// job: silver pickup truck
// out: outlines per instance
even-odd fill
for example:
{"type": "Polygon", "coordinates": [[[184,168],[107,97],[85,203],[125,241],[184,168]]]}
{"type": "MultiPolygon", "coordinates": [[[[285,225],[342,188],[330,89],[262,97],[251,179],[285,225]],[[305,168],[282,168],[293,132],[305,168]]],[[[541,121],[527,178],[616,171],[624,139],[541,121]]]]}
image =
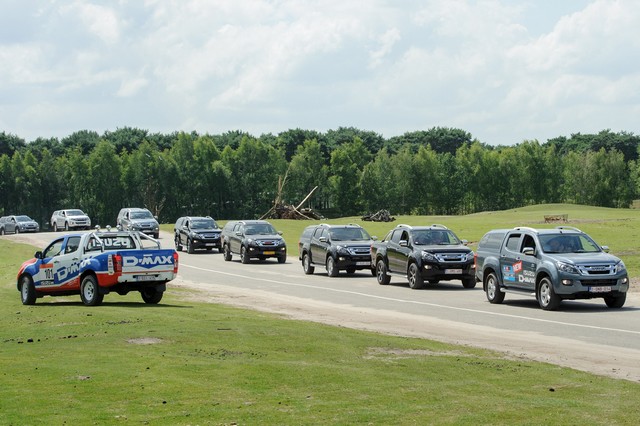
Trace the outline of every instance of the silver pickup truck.
{"type": "Polygon", "coordinates": [[[609,308],[620,308],[624,305],[629,285],[627,270],[622,260],[608,253],[608,247],[599,245],[585,233],[573,227],[560,226],[553,229],[535,229],[527,227],[493,230],[484,235],[478,244],[476,262],[476,279],[483,284],[483,288],[490,303],[498,304],[502,303],[507,292],[534,296],[543,310],[556,310],[564,299],[582,299],[603,298],[609,308]]]}

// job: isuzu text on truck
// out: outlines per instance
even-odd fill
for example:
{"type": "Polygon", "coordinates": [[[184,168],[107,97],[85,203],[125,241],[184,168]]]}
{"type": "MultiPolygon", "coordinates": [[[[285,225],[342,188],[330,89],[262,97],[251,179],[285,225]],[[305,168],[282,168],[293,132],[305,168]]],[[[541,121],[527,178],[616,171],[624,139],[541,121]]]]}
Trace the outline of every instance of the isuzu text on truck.
{"type": "Polygon", "coordinates": [[[600,246],[586,234],[573,227],[561,226],[553,229],[535,229],[527,227],[493,230],[484,235],[478,244],[476,264],[476,277],[481,282],[489,302],[496,304],[502,303],[507,292],[531,295],[535,296],[541,308],[545,310],[556,310],[563,299],[580,299],[603,298],[609,308],[620,308],[625,304],[629,281],[625,265],[622,260],[608,253],[608,247],[600,246]]]}
{"type": "Polygon", "coordinates": [[[21,294],[22,304],[33,305],[37,299],[46,295],[57,296],[80,294],[83,303],[90,306],[102,304],[104,295],[113,292],[124,295],[131,291],[139,291],[145,303],[155,304],[159,303],[166,288],[166,283],[174,279],[178,270],[178,253],[172,249],[161,249],[159,241],[140,233],[127,231],[113,232],[109,231],[99,231],[82,234],[70,234],[56,239],[43,250],[35,253],[34,258],[23,263],[17,275],[17,287],[21,294]]]}

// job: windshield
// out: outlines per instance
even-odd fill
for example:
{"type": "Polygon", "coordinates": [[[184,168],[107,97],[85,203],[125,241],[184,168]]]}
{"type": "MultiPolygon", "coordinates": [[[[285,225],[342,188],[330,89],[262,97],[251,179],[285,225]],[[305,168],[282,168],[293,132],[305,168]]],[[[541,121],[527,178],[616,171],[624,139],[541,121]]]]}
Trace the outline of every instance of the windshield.
{"type": "Polygon", "coordinates": [[[66,213],[67,216],[84,216],[85,214],[83,211],[79,210],[67,210],[66,213]]]}
{"type": "Polygon", "coordinates": [[[462,243],[460,241],[453,232],[449,231],[437,230],[433,230],[429,229],[427,230],[414,230],[412,233],[413,241],[415,245],[458,245],[462,243]]]}
{"type": "Polygon", "coordinates": [[[346,227],[344,228],[334,228],[330,230],[330,236],[332,241],[359,241],[370,240],[371,238],[367,232],[363,228],[351,227],[346,227]]]}
{"type": "Polygon", "coordinates": [[[218,227],[216,223],[213,219],[203,219],[201,220],[193,220],[191,223],[191,228],[194,229],[217,229],[218,227]]]}
{"type": "Polygon", "coordinates": [[[255,224],[251,225],[247,225],[245,229],[245,235],[272,235],[277,233],[271,224],[255,224]]]}
{"type": "Polygon", "coordinates": [[[131,216],[130,214],[131,219],[154,219],[152,215],[149,211],[138,211],[134,212],[131,212],[131,216]]]}
{"type": "Polygon", "coordinates": [[[542,248],[545,253],[593,253],[601,251],[599,246],[589,237],[585,234],[576,234],[570,235],[557,233],[559,234],[550,234],[540,235],[540,241],[542,245],[542,248]]]}
{"type": "Polygon", "coordinates": [[[17,222],[30,222],[33,220],[30,217],[23,215],[16,217],[17,222]]]}

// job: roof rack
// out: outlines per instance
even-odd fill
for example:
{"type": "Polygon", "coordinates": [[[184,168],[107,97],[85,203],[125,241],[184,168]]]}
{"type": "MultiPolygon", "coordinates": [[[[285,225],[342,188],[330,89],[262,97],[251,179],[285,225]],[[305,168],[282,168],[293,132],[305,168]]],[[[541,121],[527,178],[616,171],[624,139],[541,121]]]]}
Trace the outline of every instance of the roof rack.
{"type": "Polygon", "coordinates": [[[429,225],[434,228],[449,229],[449,228],[444,225],[440,224],[431,224],[433,225],[429,225]]]}
{"type": "Polygon", "coordinates": [[[412,229],[412,226],[407,224],[399,224],[395,226],[397,227],[395,228],[402,227],[406,227],[412,229]]]}
{"type": "Polygon", "coordinates": [[[583,232],[581,230],[575,227],[569,226],[557,226],[556,229],[565,230],[571,230],[579,232],[583,232]]]}
{"type": "Polygon", "coordinates": [[[350,223],[346,225],[351,226],[355,226],[360,227],[360,225],[355,223],[350,223]]]}
{"type": "Polygon", "coordinates": [[[525,226],[520,226],[522,227],[514,227],[514,230],[526,230],[538,233],[538,230],[534,228],[525,226]]]}

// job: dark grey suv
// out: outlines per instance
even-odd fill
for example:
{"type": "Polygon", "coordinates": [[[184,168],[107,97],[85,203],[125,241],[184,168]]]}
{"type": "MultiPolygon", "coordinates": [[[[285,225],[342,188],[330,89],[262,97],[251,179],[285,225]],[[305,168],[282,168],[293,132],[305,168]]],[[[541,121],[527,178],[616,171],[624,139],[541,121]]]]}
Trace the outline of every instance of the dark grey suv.
{"type": "Polygon", "coordinates": [[[157,220],[147,208],[124,208],[120,210],[117,219],[117,229],[124,230],[137,231],[148,235],[152,235],[155,239],[159,238],[159,224],[157,220]]]}
{"type": "Polygon", "coordinates": [[[13,215],[11,216],[5,216],[0,218],[0,235],[15,233],[15,234],[29,232],[39,232],[39,224],[28,216],[24,215],[13,215]]]}
{"type": "Polygon", "coordinates": [[[285,263],[287,256],[287,250],[285,241],[282,237],[280,232],[276,231],[272,224],[263,220],[247,220],[243,221],[232,221],[227,223],[224,227],[222,233],[222,240],[224,256],[225,261],[231,261],[234,254],[239,255],[242,263],[249,263],[251,258],[256,258],[263,260],[270,258],[277,258],[279,263],[285,263]]]}
{"type": "Polygon", "coordinates": [[[338,275],[340,270],[345,270],[348,274],[352,274],[357,270],[369,270],[375,276],[375,269],[372,270],[370,248],[373,240],[366,230],[357,224],[341,225],[320,224],[306,227],[299,240],[299,255],[305,274],[313,274],[317,265],[326,268],[328,276],[333,277],[338,275]]]}
{"type": "Polygon", "coordinates": [[[178,219],[174,226],[174,238],[176,250],[180,251],[185,247],[188,253],[192,253],[197,249],[205,249],[209,251],[216,247],[222,253],[221,234],[221,230],[215,220],[210,217],[186,216],[178,219]]]}

